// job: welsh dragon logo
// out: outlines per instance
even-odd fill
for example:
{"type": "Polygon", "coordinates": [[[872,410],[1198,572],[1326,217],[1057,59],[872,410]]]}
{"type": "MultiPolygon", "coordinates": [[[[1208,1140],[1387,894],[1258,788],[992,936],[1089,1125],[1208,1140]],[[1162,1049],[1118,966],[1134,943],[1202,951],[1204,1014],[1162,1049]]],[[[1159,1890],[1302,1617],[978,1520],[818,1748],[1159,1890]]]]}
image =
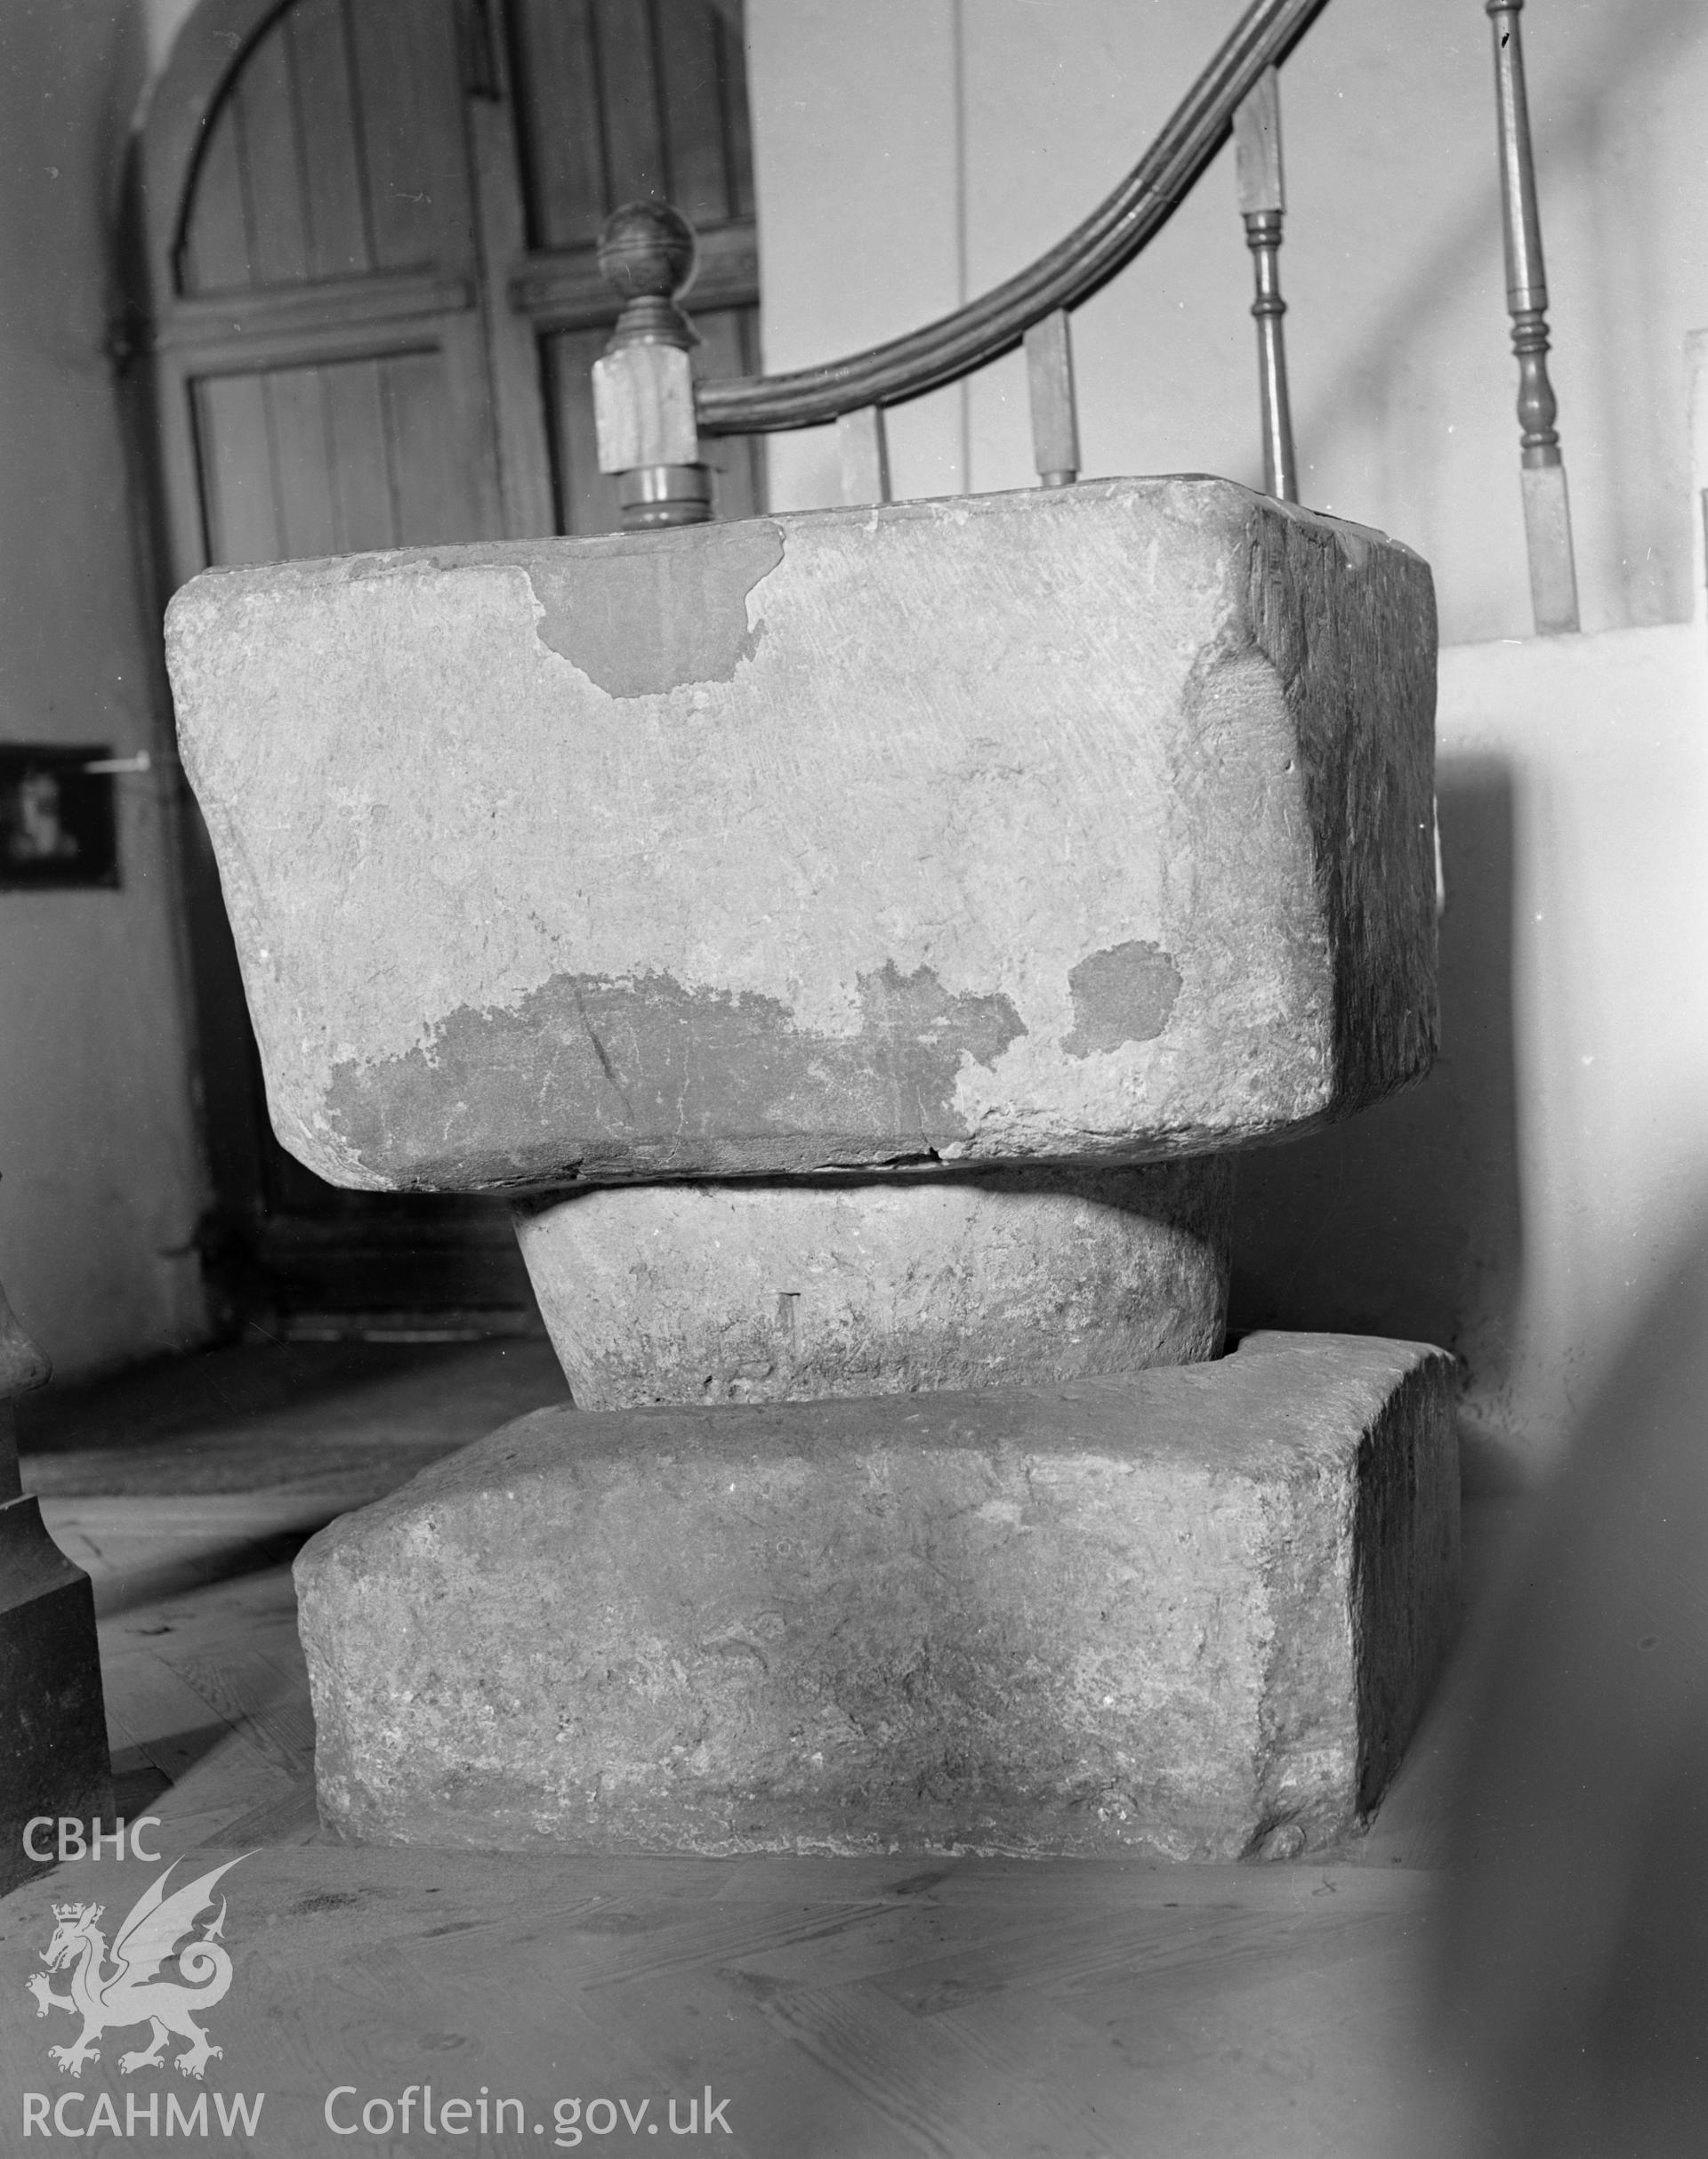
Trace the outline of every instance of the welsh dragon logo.
{"type": "Polygon", "coordinates": [[[103,2031],[147,2022],[152,2026],[149,2046],[121,2055],[117,2066],[124,2074],[160,2065],[170,2032],[191,2042],[173,2058],[181,2074],[200,2079],[209,2060],[223,2052],[192,2019],[192,2012],[204,2011],[225,1997],[234,1974],[230,1954],[219,1942],[227,1910],[222,1897],[218,1915],[177,1953],[177,1967],[186,1983],[155,1976],[212,1901],[214,1886],[238,1860],[232,1860],[179,1889],[168,1898],[165,1890],[175,1860],[155,1879],[120,1926],[109,1953],[99,1924],[105,1907],[96,1904],[55,1904],[56,1929],[42,1956],[46,1968],[27,1980],[40,2018],[57,2007],[83,2017],[83,2030],[73,2044],[50,2048],[51,2059],[74,2078],[101,2050],[93,2042],[103,2031]],[[69,1994],[52,1992],[47,1974],[68,1965],[71,1969],[69,1994]]]}

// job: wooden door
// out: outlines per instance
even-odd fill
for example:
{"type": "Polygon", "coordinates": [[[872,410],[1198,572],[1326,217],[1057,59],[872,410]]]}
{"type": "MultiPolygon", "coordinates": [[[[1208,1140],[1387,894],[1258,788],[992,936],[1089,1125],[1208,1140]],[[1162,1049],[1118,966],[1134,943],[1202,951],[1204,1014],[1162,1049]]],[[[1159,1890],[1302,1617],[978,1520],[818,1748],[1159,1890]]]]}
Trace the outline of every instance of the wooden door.
{"type": "MultiPolygon", "coordinates": [[[[693,299],[706,369],[731,374],[756,367],[756,263],[737,0],[205,0],[181,32],[137,143],[130,207],[140,287],[133,329],[165,592],[211,563],[258,561],[452,541],[614,529],[615,490],[595,467],[589,370],[616,311],[593,261],[598,227],[616,204],[656,193],[678,201],[705,230],[703,270],[693,299]]],[[[186,877],[208,1147],[219,1204],[206,1236],[209,1271],[232,1307],[303,1333],[423,1323],[512,1325],[533,1305],[502,1202],[339,1193],[303,1170],[273,1140],[211,850],[186,796],[186,877]]],[[[717,445],[719,514],[749,514],[761,500],[757,445],[717,445]]]]}

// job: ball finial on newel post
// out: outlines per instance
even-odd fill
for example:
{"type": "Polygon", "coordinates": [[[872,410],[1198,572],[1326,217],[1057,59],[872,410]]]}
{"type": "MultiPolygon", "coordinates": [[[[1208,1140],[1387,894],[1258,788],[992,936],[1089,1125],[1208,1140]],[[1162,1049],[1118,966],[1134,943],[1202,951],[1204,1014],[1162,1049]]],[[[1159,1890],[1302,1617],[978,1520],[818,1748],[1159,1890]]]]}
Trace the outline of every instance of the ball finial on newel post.
{"type": "Polygon", "coordinates": [[[710,474],[699,458],[689,354],[697,339],[677,299],[692,281],[698,250],[692,226],[668,203],[645,202],[619,206],[606,222],[598,242],[598,263],[606,283],[624,302],[605,353],[593,366],[593,391],[600,470],[617,475],[624,527],[631,528],[697,523],[711,517],[710,474]]]}
{"type": "Polygon", "coordinates": [[[626,342],[648,334],[655,320],[674,331],[665,342],[693,341],[693,332],[675,302],[691,283],[697,265],[697,239],[690,222],[667,203],[649,201],[625,205],[612,213],[601,229],[597,246],[597,262],[603,279],[626,304],[617,329],[626,342]]]}

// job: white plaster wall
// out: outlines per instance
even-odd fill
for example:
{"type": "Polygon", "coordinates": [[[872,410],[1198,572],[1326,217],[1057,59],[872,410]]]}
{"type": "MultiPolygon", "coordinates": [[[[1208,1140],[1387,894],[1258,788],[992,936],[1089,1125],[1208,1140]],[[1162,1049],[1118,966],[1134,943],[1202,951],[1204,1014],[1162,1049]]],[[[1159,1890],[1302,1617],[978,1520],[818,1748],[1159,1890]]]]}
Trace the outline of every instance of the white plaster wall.
{"type": "MultiPolygon", "coordinates": [[[[772,373],[810,364],[914,327],[966,297],[960,209],[963,193],[957,87],[961,68],[958,8],[949,0],[760,0],[747,8],[747,43],[761,245],[763,362],[772,373]]],[[[960,493],[970,486],[963,425],[965,393],[956,387],[894,412],[888,427],[893,493],[899,496],[960,493]]],[[[814,507],[841,500],[833,431],[823,429],[769,439],[769,491],[773,507],[814,507]]]]}
{"type": "Polygon", "coordinates": [[[1708,1197],[1708,640],[1697,624],[1453,648],[1443,654],[1438,737],[1448,908],[1442,925],[1442,1056],[1426,1083],[1333,1132],[1245,1158],[1241,1166],[1236,1322],[1345,1328],[1439,1340],[1468,1360],[1470,1426],[1492,1448],[1523,1465],[1553,1454],[1572,1415],[1624,1343],[1708,1197]]]}
{"type": "Polygon", "coordinates": [[[1620,1349],[1708,1198],[1708,649],[1696,624],[1463,649],[1444,654],[1439,729],[1443,770],[1503,763],[1512,778],[1511,1019],[1520,1216],[1518,1267],[1506,1311],[1486,1310],[1471,1342],[1473,1411],[1489,1429],[1531,1450],[1547,1443],[1620,1349]]]}
{"type": "MultiPolygon", "coordinates": [[[[1283,100],[1290,213],[1282,266],[1305,498],[1406,538],[1433,562],[1447,642],[1523,634],[1530,629],[1502,264],[1487,21],[1476,0],[1336,0],[1287,65],[1283,100]]],[[[748,0],[768,367],[805,365],[908,326],[1002,278],[1066,231],[1131,165],[1237,12],[1178,0],[748,0]]],[[[1585,626],[1598,628],[1680,619],[1689,612],[1691,544],[1681,354],[1685,332],[1708,318],[1708,174],[1698,117],[1708,97],[1708,15],[1690,0],[1534,0],[1524,12],[1565,444],[1574,500],[1585,626]]],[[[1087,473],[1207,470],[1253,479],[1259,472],[1249,268],[1226,151],[1144,259],[1075,318],[1087,473]]],[[[1027,485],[1032,477],[1019,358],[895,419],[898,492],[1027,485]]],[[[776,445],[775,496],[784,507],[831,499],[834,467],[821,439],[776,445]]]]}
{"type": "MultiPolygon", "coordinates": [[[[132,0],[11,0],[0,20],[0,735],[10,740],[102,741],[122,754],[161,746],[153,628],[146,615],[111,367],[104,350],[109,290],[109,219],[125,127],[146,64],[143,25],[132,0]]],[[[0,895],[0,1277],[20,1317],[64,1374],[124,1361],[197,1338],[205,1324],[191,1240],[202,1199],[165,811],[164,775],[119,779],[122,890],[0,895]]]]}

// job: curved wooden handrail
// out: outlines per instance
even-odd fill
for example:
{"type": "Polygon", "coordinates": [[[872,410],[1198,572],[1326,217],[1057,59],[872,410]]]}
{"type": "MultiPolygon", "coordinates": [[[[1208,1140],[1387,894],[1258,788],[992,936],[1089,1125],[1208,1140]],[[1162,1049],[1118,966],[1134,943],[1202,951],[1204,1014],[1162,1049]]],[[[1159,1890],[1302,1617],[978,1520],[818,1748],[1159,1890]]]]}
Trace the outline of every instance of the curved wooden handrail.
{"type": "Polygon", "coordinates": [[[1326,4],[1326,0],[1255,0],[1124,181],[1088,218],[1027,268],[959,310],[907,334],[833,362],[782,375],[704,383],[696,389],[696,410],[700,432],[713,435],[783,431],[827,422],[863,407],[896,405],[959,379],[1019,345],[1027,329],[1058,310],[1075,308],[1124,267],[1167,222],[1229,134],[1235,110],[1267,68],[1282,61],[1326,4]]]}

